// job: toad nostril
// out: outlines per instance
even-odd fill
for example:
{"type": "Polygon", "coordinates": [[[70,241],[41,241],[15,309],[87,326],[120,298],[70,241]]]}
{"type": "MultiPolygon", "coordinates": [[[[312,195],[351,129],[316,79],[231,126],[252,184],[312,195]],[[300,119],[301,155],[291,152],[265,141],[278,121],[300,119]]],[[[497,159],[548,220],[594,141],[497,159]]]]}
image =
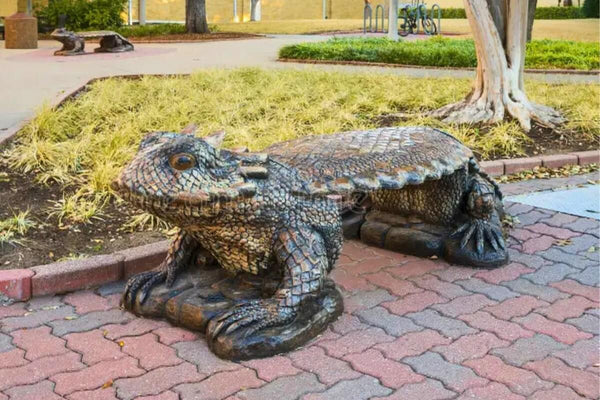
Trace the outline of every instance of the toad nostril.
{"type": "Polygon", "coordinates": [[[120,179],[118,179],[111,182],[110,186],[113,191],[119,191],[121,186],[121,182],[120,179]]]}

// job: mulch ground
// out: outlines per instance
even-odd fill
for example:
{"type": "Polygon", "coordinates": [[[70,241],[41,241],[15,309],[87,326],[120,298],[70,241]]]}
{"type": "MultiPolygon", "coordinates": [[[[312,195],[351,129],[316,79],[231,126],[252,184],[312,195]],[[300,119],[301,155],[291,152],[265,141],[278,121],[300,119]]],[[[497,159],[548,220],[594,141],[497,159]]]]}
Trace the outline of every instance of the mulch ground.
{"type": "MultiPolygon", "coordinates": [[[[370,247],[354,241],[346,242],[340,261],[331,274],[344,295],[344,314],[321,335],[299,350],[273,357],[239,363],[220,360],[209,351],[202,333],[176,328],[166,322],[139,318],[117,307],[124,282],[109,284],[97,289],[44,297],[0,307],[0,399],[163,399],[265,400],[270,399],[334,400],[401,399],[502,399],[506,400],[545,399],[597,399],[600,361],[598,353],[599,318],[598,251],[588,251],[598,243],[598,221],[507,202],[507,211],[517,218],[509,240],[511,264],[494,270],[479,270],[449,265],[441,260],[421,259],[370,247]]],[[[502,190],[513,194],[581,181],[572,179],[504,184],[502,190]]]]}
{"type": "Polygon", "coordinates": [[[33,219],[38,226],[30,230],[20,245],[0,244],[0,269],[26,268],[51,263],[69,257],[76,257],[86,255],[106,254],[131,247],[151,243],[166,238],[159,232],[146,231],[142,232],[125,232],[120,230],[122,226],[136,211],[125,205],[110,204],[99,218],[87,224],[70,224],[64,220],[62,225],[57,216],[49,215],[52,204],[63,197],[62,188],[57,184],[43,185],[35,182],[33,174],[22,174],[12,171],[0,163],[0,173],[7,173],[0,181],[0,220],[11,217],[19,211],[29,210],[29,218],[33,219]]]}
{"type": "MultiPolygon", "coordinates": [[[[213,41],[228,40],[251,39],[264,37],[264,35],[232,32],[213,32],[215,33],[201,34],[177,34],[159,35],[136,37],[138,36],[131,36],[126,39],[130,40],[133,43],[159,43],[182,42],[194,42],[213,41]]],[[[38,40],[51,40],[53,39],[50,34],[38,34],[38,40]]],[[[86,39],[86,42],[98,42],[98,39],[86,39]]]]}

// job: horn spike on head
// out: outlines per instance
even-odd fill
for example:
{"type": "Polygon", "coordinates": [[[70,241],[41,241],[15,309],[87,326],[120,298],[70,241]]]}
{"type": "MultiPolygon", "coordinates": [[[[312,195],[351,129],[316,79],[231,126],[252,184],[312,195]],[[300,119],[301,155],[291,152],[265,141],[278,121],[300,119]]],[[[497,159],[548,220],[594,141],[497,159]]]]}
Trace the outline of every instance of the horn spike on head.
{"type": "Polygon", "coordinates": [[[225,130],[221,130],[214,132],[203,138],[203,140],[213,147],[217,149],[221,148],[222,145],[226,134],[225,130]]]}
{"type": "Polygon", "coordinates": [[[189,123],[191,124],[186,125],[181,131],[182,134],[186,134],[193,135],[196,133],[197,129],[197,125],[193,123],[189,123]]]}

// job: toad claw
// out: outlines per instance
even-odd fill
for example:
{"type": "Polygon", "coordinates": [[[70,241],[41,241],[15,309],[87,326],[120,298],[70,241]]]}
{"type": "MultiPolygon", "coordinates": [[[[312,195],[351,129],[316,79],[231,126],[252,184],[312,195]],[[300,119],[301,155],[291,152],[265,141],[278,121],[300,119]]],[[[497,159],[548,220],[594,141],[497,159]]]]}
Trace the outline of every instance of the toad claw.
{"type": "Polygon", "coordinates": [[[140,292],[139,305],[143,304],[152,288],[158,284],[165,282],[167,275],[166,271],[158,270],[151,271],[147,271],[136,275],[129,279],[124,290],[121,301],[121,305],[128,309],[133,309],[134,304],[137,296],[140,292]]]}
{"type": "Polygon", "coordinates": [[[484,220],[478,219],[472,219],[472,220],[462,225],[451,234],[452,237],[457,237],[461,235],[460,247],[464,248],[473,237],[475,241],[475,247],[478,254],[483,254],[486,240],[496,252],[500,249],[505,250],[505,245],[502,233],[499,228],[484,220]]]}
{"type": "Polygon", "coordinates": [[[214,341],[218,336],[229,335],[243,328],[244,328],[243,336],[249,336],[262,329],[274,326],[283,325],[292,321],[296,315],[294,310],[290,307],[281,306],[278,301],[271,299],[265,300],[255,300],[239,304],[210,321],[207,330],[207,335],[209,339],[214,341]]]}

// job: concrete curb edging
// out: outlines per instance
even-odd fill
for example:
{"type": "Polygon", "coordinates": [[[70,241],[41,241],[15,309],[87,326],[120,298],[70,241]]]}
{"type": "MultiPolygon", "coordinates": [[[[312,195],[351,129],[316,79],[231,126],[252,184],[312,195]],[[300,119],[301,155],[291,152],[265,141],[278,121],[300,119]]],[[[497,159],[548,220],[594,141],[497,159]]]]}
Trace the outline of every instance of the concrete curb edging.
{"type": "Polygon", "coordinates": [[[73,291],[92,287],[128,278],[137,273],[155,268],[165,259],[169,244],[169,240],[131,248],[105,255],[99,255],[77,260],[71,260],[36,266],[29,269],[17,269],[0,271],[0,293],[14,300],[25,301],[32,297],[73,291]]]}
{"type": "MultiPolygon", "coordinates": [[[[470,71],[474,71],[477,69],[473,67],[451,67],[429,66],[405,64],[401,64],[363,61],[341,60],[322,60],[304,59],[282,58],[278,58],[277,61],[287,63],[312,64],[348,65],[399,68],[425,69],[440,70],[470,71]]],[[[580,70],[558,69],[525,69],[524,73],[545,74],[585,75],[600,75],[600,70],[580,70]]]]}
{"type": "Polygon", "coordinates": [[[600,150],[591,150],[589,151],[576,152],[565,154],[548,155],[537,157],[528,157],[512,159],[504,159],[480,162],[481,167],[492,176],[508,175],[532,169],[538,167],[559,168],[568,165],[577,165],[600,164],[600,150]]]}

